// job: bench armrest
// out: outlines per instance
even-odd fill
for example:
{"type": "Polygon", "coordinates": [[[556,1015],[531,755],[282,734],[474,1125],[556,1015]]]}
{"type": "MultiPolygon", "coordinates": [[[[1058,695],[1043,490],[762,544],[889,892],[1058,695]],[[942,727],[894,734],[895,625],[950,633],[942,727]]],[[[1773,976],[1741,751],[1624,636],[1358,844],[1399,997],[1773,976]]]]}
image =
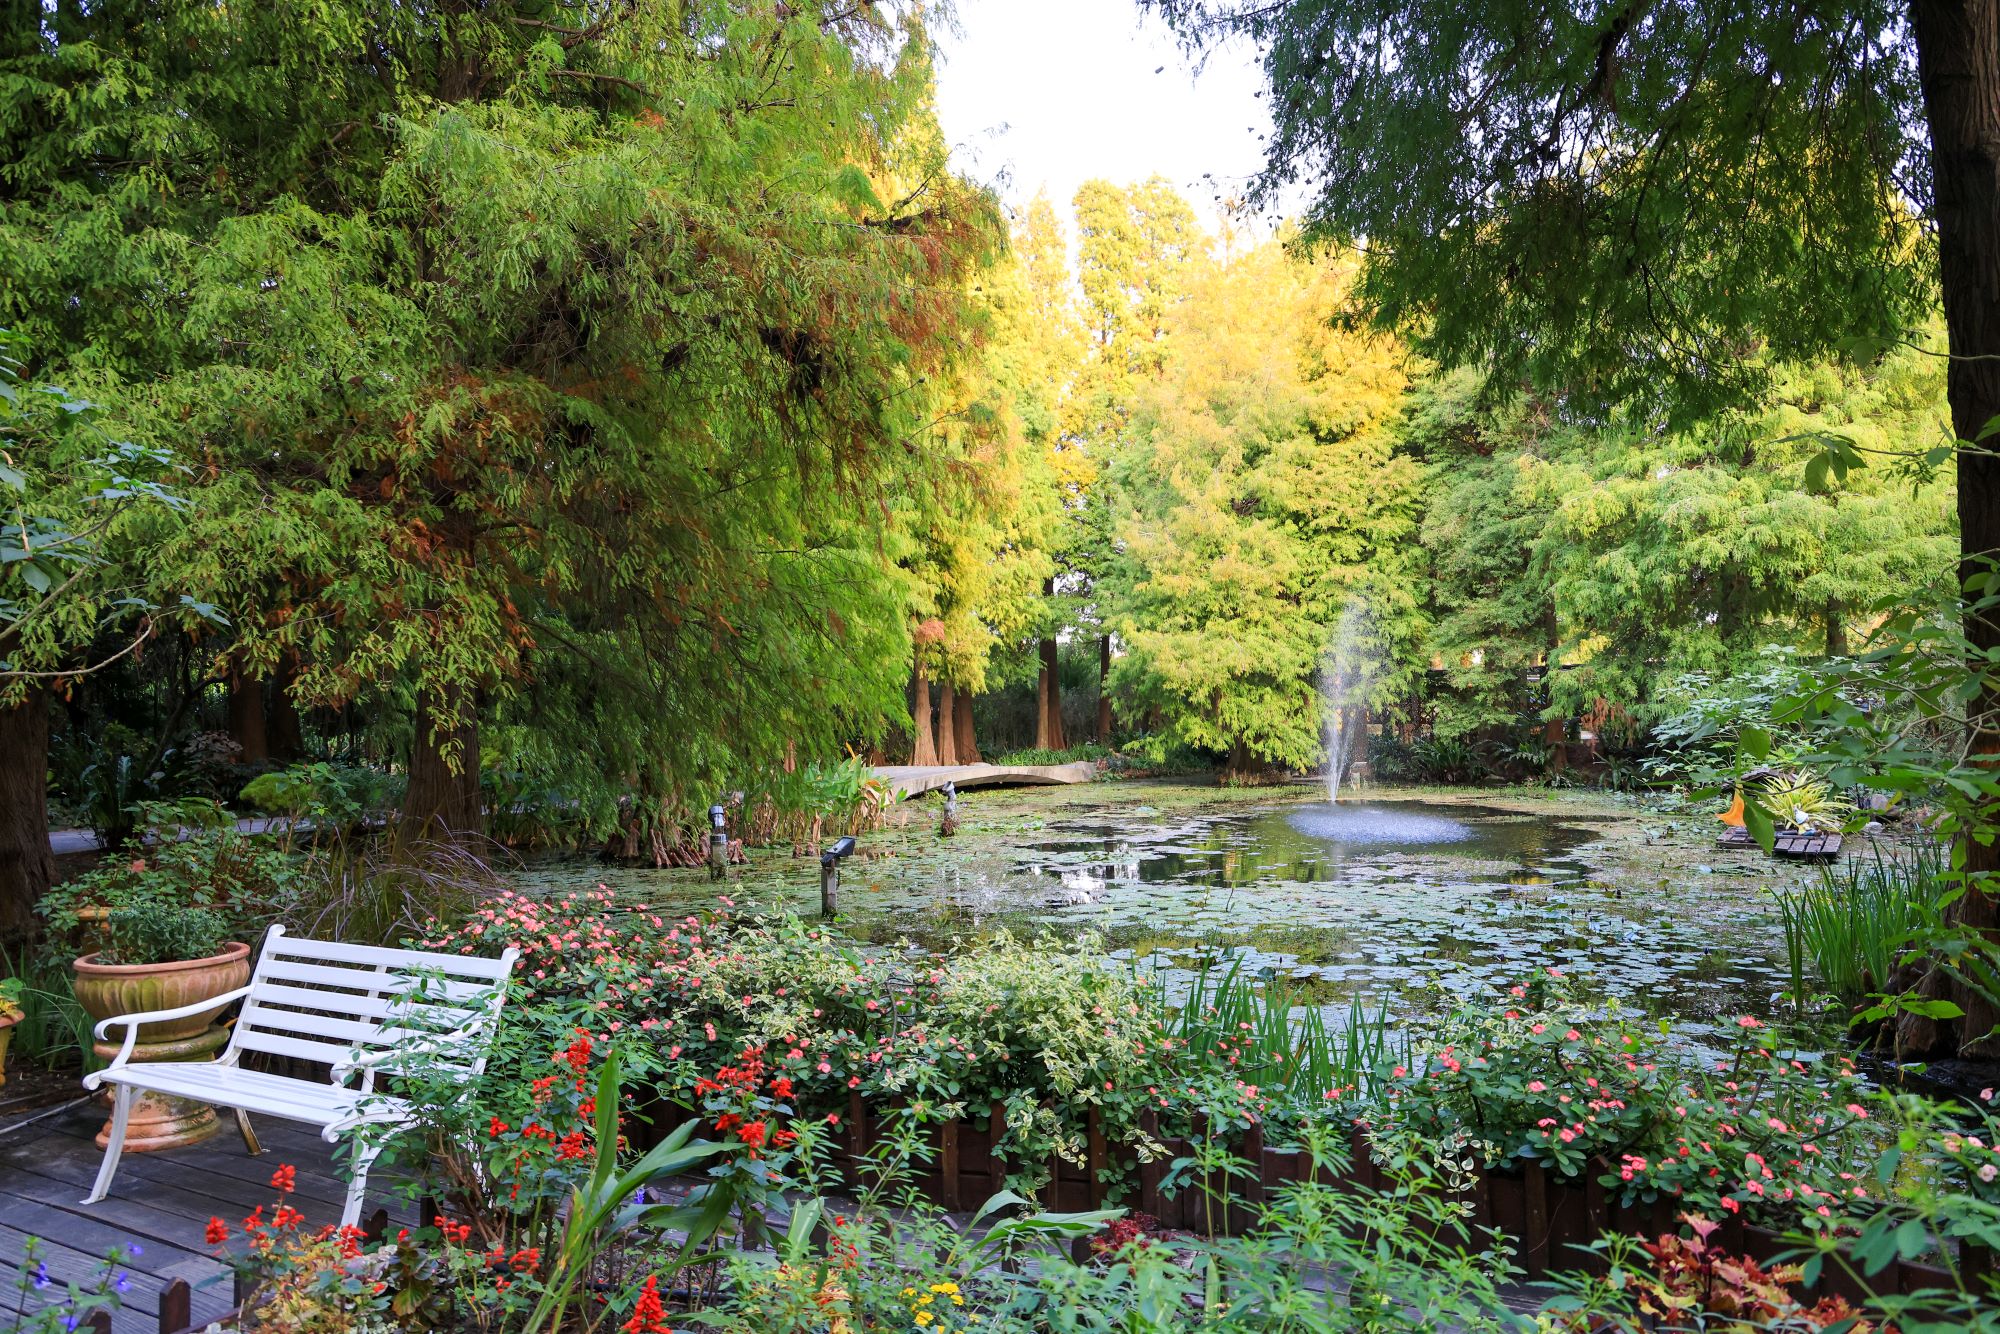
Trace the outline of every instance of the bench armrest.
{"type": "Polygon", "coordinates": [[[105,1070],[87,1075],[83,1081],[85,1087],[93,1090],[99,1087],[105,1072],[127,1064],[134,1049],[139,1028],[146,1023],[189,1017],[218,1009],[249,994],[253,988],[248,985],[210,998],[171,1009],[130,1013],[102,1020],[95,1026],[94,1034],[99,1041],[105,1040],[112,1028],[122,1026],[126,1029],[124,1040],[118,1053],[105,1070]]]}

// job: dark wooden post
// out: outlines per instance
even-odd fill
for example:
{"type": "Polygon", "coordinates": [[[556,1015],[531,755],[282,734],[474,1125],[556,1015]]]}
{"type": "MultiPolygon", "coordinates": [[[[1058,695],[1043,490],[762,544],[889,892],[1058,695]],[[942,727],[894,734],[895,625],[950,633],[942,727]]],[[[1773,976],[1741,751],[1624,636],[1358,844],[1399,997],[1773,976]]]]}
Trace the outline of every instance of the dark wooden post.
{"type": "Polygon", "coordinates": [[[939,1146],[940,1202],[947,1213],[962,1209],[960,1174],[959,1120],[953,1119],[942,1124],[939,1129],[939,1146]]]}
{"type": "Polygon", "coordinates": [[[1546,1272],[1550,1240],[1549,1230],[1546,1171],[1540,1162],[1529,1161],[1524,1170],[1524,1209],[1525,1223],[1522,1250],[1523,1268],[1530,1279],[1538,1279],[1546,1272]]]}
{"type": "Polygon", "coordinates": [[[1240,1154],[1249,1166],[1250,1175],[1241,1181],[1236,1189],[1231,1192],[1223,1229],[1233,1235],[1244,1235],[1253,1229],[1264,1200],[1264,1173],[1265,1139],[1262,1125],[1251,1125],[1243,1134],[1240,1144],[1240,1154]]]}
{"type": "MultiPolygon", "coordinates": [[[[1161,1217],[1161,1204],[1160,1185],[1163,1175],[1162,1165],[1157,1160],[1139,1162],[1140,1190],[1139,1207],[1142,1212],[1157,1218],[1161,1217]]],[[[1155,1143],[1159,1143],[1159,1119],[1156,1111],[1150,1108],[1140,1113],[1139,1126],[1142,1135],[1155,1143]]]]}
{"type": "Polygon", "coordinates": [[[176,1279],[161,1293],[158,1320],[159,1334],[181,1334],[191,1326],[191,1291],[186,1279],[176,1279]]]}
{"type": "Polygon", "coordinates": [[[1102,1179],[1107,1168],[1108,1148],[1103,1128],[1101,1109],[1094,1105],[1088,1108],[1086,1169],[1088,1176],[1087,1187],[1089,1208],[1093,1210],[1103,1208],[1105,1189],[1102,1179]]]}

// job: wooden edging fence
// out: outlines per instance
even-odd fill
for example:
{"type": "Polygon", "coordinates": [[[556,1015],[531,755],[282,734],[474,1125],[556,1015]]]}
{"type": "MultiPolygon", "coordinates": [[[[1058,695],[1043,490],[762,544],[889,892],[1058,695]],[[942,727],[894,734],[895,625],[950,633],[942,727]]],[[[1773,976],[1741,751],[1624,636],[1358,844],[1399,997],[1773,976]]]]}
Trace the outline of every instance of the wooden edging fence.
{"type": "MultiPolygon", "coordinates": [[[[138,1313],[99,1309],[82,1318],[76,1327],[76,1334],[201,1334],[213,1327],[235,1329],[246,1295],[239,1276],[232,1286],[232,1307],[224,1313],[196,1323],[192,1315],[193,1288],[186,1279],[176,1279],[161,1291],[157,1316],[152,1320],[153,1330],[146,1329],[146,1318],[138,1313]]],[[[363,1234],[369,1240],[378,1241],[386,1234],[388,1219],[387,1209],[379,1209],[363,1220],[363,1234]]]]}
{"type": "MultiPolygon", "coordinates": [[[[1161,1137],[1156,1112],[1141,1113],[1140,1130],[1166,1151],[1152,1162],[1137,1161],[1136,1149],[1107,1140],[1097,1108],[1089,1109],[1082,1164],[1052,1156],[1038,1203],[1057,1212],[1104,1208],[1113,1153],[1135,1160],[1135,1209],[1166,1227],[1202,1235],[1239,1235],[1255,1227],[1259,1206],[1285,1185],[1317,1179],[1310,1153],[1269,1148],[1259,1125],[1241,1132],[1233,1151],[1251,1170],[1249,1176],[1187,1183],[1169,1195],[1165,1185],[1172,1161],[1194,1155],[1195,1140],[1161,1137]]],[[[1529,1279],[1542,1279],[1554,1269],[1591,1269],[1596,1258],[1581,1249],[1608,1232],[1650,1239],[1677,1229],[1679,1212],[1667,1198],[1632,1206],[1616,1202],[1598,1179],[1557,1179],[1535,1162],[1518,1172],[1481,1170],[1462,1199],[1471,1205],[1471,1225],[1507,1234],[1518,1243],[1517,1261],[1529,1279]]],[[[945,1121],[927,1129],[930,1158],[917,1180],[922,1194],[949,1211],[971,1210],[1005,1186],[1008,1167],[993,1151],[1004,1136],[1004,1110],[996,1103],[985,1119],[945,1121]]],[[[1852,1301],[1946,1287],[1952,1278],[1943,1267],[1896,1260],[1863,1284],[1837,1266],[1825,1266],[1810,1296],[1836,1295],[1852,1301]]],[[[881,1121],[855,1091],[840,1124],[833,1165],[849,1180],[857,1178],[861,1161],[882,1142],[881,1121]]],[[[1766,1264],[1793,1248],[1779,1235],[1730,1215],[1720,1221],[1715,1244],[1766,1264]]],[[[161,1295],[156,1334],[200,1334],[212,1323],[233,1326],[236,1311],[193,1327],[188,1282],[176,1279],[161,1295]]],[[[1358,1128],[1351,1134],[1349,1172],[1325,1184],[1376,1190],[1388,1184],[1358,1128]]],[[[644,1139],[662,1138],[690,1116],[662,1103],[644,1139]]],[[[1967,1245],[1959,1250],[1962,1273],[1991,1273],[1993,1256],[1967,1245]]],[[[80,1323],[79,1331],[114,1334],[112,1312],[99,1310],[80,1323]]],[[[387,1228],[386,1210],[370,1216],[363,1231],[378,1240],[387,1228]]],[[[118,1323],[118,1330],[141,1334],[134,1319],[118,1323]]],[[[1087,1238],[1078,1244],[1079,1258],[1088,1251],[1087,1238]]]]}
{"type": "MultiPolygon", "coordinates": [[[[1096,1107],[1088,1110],[1082,1164],[1052,1156],[1039,1204],[1064,1212],[1103,1209],[1108,1192],[1107,1167],[1114,1159],[1137,1164],[1123,1198],[1167,1228],[1202,1234],[1241,1235],[1255,1227],[1260,1206],[1286,1184],[1312,1181],[1316,1172],[1309,1152],[1269,1148],[1260,1125],[1239,1134],[1233,1150],[1250,1174],[1208,1181],[1184,1180],[1171,1195],[1165,1186],[1172,1161],[1194,1156],[1196,1141],[1161,1136],[1157,1112],[1141,1113],[1140,1131],[1166,1151],[1152,1162],[1140,1161],[1134,1147],[1108,1141],[1096,1107]]],[[[1517,1263],[1530,1279],[1543,1279],[1553,1270],[1602,1268],[1602,1261],[1582,1249],[1607,1233],[1652,1239],[1680,1228],[1677,1202],[1663,1197],[1648,1204],[1622,1204],[1594,1177],[1578,1180],[1555,1177],[1535,1162],[1518,1171],[1482,1170],[1464,1194],[1474,1228],[1506,1233],[1517,1244],[1517,1263]]],[[[927,1130],[931,1159],[917,1180],[924,1195],[948,1211],[971,1210],[1005,1186],[1008,1167],[993,1151],[1004,1135],[1004,1110],[996,1103],[985,1118],[946,1121],[927,1130]]],[[[1953,1278],[1944,1267],[1896,1260],[1862,1284],[1838,1265],[1824,1265],[1811,1296],[1836,1295],[1853,1300],[1949,1287],[1953,1278]]],[[[853,1092],[841,1121],[834,1165],[851,1181],[860,1162],[883,1138],[881,1123],[858,1092],[853,1092]]],[[[1721,1219],[1713,1244],[1766,1264],[1795,1249],[1778,1233],[1745,1223],[1733,1213],[1721,1219]]],[[[1388,1184],[1359,1128],[1351,1133],[1349,1167],[1344,1177],[1326,1183],[1378,1190],[1388,1184]]],[[[1959,1250],[1962,1272],[1991,1273],[1993,1256],[1968,1245],[1959,1250]]],[[[662,1134],[688,1115],[662,1117],[662,1134]]]]}

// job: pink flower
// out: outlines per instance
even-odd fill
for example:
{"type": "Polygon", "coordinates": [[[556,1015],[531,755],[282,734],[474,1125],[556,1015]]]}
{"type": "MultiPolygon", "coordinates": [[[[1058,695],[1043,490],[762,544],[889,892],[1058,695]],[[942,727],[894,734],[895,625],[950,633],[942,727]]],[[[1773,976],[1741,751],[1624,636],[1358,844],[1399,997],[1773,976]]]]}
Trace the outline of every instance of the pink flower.
{"type": "Polygon", "coordinates": [[[1526,1087],[1530,1092],[1539,1093],[1546,1091],[1546,1085],[1543,1081],[1537,1080],[1531,1080],[1526,1087]]]}

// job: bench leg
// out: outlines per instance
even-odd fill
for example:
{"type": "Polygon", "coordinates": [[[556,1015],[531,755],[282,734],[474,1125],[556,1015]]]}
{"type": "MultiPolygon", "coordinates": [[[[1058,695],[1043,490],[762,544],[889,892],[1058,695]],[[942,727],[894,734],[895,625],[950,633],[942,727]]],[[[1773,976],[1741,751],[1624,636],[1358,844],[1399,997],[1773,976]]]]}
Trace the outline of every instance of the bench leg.
{"type": "Polygon", "coordinates": [[[357,1227],[364,1198],[367,1176],[372,1165],[380,1150],[379,1146],[358,1146],[351,1165],[351,1175],[340,1225],[344,1228],[357,1227]]]}
{"type": "Polygon", "coordinates": [[[253,1156],[260,1156],[263,1151],[254,1131],[247,1112],[241,1109],[235,1109],[235,1116],[241,1137],[248,1153],[253,1156]]]}
{"type": "Polygon", "coordinates": [[[92,1192],[82,1203],[89,1204],[102,1201],[108,1193],[123,1149],[134,1093],[131,1086],[117,1083],[114,1087],[114,1108],[104,1156],[92,1192]]]}

